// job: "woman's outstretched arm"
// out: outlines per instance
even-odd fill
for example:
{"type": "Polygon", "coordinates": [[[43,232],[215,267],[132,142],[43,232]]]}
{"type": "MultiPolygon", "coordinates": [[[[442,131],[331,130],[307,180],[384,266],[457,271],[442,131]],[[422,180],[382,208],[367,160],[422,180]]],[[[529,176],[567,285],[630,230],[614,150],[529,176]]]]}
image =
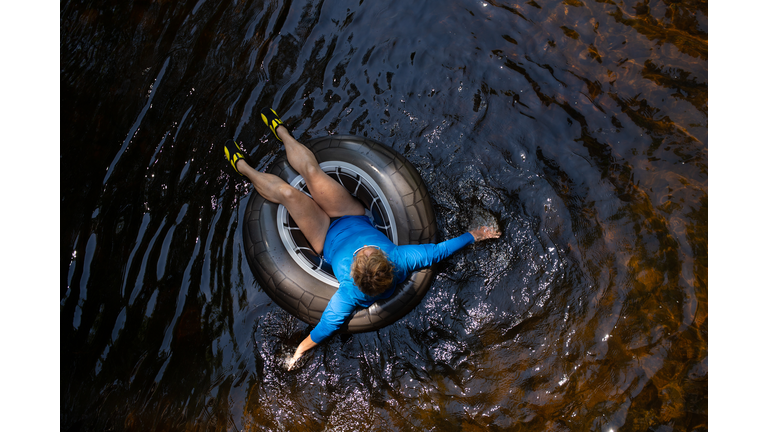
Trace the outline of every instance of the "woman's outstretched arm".
{"type": "Polygon", "coordinates": [[[498,238],[501,234],[498,230],[489,226],[483,226],[463,234],[463,235],[435,244],[405,245],[397,247],[397,251],[393,259],[397,266],[404,269],[408,272],[431,266],[437,263],[451,255],[467,245],[484,240],[494,238],[498,238]]]}

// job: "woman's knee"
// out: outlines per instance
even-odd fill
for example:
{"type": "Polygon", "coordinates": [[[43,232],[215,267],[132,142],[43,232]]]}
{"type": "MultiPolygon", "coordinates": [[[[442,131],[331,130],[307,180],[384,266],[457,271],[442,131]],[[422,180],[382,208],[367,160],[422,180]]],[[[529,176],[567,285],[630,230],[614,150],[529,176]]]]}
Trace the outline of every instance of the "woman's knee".
{"type": "Polygon", "coordinates": [[[302,199],[302,197],[309,199],[304,193],[287,184],[279,185],[278,193],[282,203],[293,203],[298,201],[302,199]]]}
{"type": "Polygon", "coordinates": [[[318,177],[322,176],[323,177],[327,176],[322,169],[318,165],[312,164],[308,164],[304,169],[303,175],[308,182],[312,182],[316,181],[318,177]]]}

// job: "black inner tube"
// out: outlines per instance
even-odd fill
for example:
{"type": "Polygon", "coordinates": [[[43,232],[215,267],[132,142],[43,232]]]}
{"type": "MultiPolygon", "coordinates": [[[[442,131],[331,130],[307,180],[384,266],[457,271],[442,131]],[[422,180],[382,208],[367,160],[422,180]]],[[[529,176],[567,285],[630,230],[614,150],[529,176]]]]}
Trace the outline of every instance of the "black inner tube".
{"type": "MultiPolygon", "coordinates": [[[[315,155],[322,169],[363,202],[375,226],[397,245],[433,243],[436,238],[436,222],[425,184],[414,167],[401,155],[385,145],[370,139],[352,136],[330,136],[311,140],[306,145],[315,155]]],[[[278,206],[253,193],[249,199],[243,231],[247,261],[259,284],[271,298],[290,313],[309,324],[317,324],[328,302],[339,286],[330,266],[310,246],[283,206],[278,206]]],[[[375,330],[395,321],[406,314],[421,301],[431,283],[433,272],[428,268],[411,274],[407,280],[398,286],[391,297],[378,301],[369,307],[358,309],[340,331],[351,333],[375,330]]],[[[284,155],[275,161],[270,171],[298,189],[308,193],[302,178],[289,165],[284,155]]]]}

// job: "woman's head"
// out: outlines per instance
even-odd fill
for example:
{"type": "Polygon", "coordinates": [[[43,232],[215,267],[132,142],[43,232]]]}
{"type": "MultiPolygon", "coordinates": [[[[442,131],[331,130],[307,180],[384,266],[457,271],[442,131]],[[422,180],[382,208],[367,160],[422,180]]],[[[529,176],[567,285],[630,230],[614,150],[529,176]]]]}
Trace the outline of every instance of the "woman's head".
{"type": "Polygon", "coordinates": [[[354,257],[351,269],[351,275],[358,288],[364,293],[371,296],[379,295],[391,287],[394,276],[394,267],[389,261],[386,254],[378,248],[370,247],[365,247],[358,252],[354,257]]]}

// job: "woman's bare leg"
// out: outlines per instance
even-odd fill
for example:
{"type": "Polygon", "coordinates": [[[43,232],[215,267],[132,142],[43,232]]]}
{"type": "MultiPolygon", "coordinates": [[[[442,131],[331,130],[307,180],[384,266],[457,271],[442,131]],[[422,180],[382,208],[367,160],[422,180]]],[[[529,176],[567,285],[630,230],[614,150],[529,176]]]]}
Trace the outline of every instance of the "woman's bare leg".
{"type": "Polygon", "coordinates": [[[284,205],[304,235],[317,253],[322,253],[325,239],[330,223],[329,215],[312,199],[302,192],[292,187],[278,176],[257,171],[247,164],[244,159],[239,159],[236,166],[238,171],[247,177],[253,184],[257,192],[268,201],[284,205]]]}
{"type": "Polygon", "coordinates": [[[276,130],[279,137],[285,144],[288,161],[291,166],[299,172],[305,180],[310,193],[313,199],[326,214],[331,217],[338,217],[348,215],[365,215],[365,207],[356,199],[340,184],[332,179],[320,169],[319,165],[314,155],[310,150],[293,138],[286,128],[281,125],[276,130]]]}

